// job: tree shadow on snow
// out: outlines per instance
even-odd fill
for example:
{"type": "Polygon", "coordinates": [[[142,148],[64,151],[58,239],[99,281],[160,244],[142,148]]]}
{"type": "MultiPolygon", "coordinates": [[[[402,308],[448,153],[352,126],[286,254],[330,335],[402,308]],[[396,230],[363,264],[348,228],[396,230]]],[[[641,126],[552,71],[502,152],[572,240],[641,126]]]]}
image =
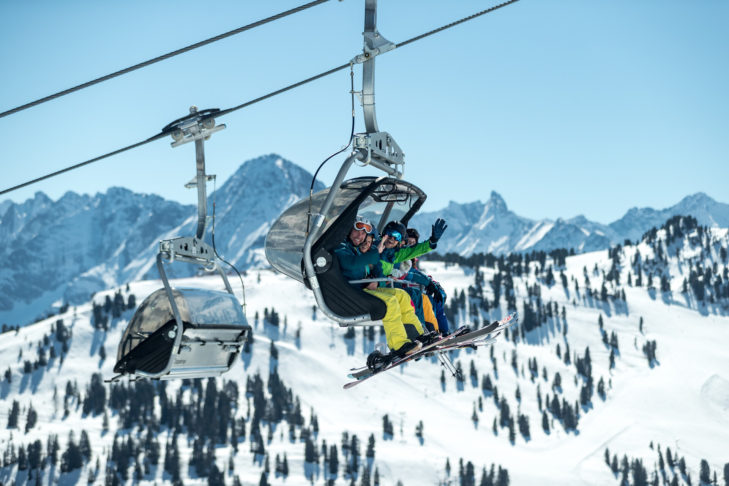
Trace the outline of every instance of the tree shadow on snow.
{"type": "Polygon", "coordinates": [[[240,353],[241,357],[241,361],[243,362],[244,370],[248,369],[250,365],[252,357],[252,350],[247,351],[249,352],[244,351],[240,353]]]}
{"type": "Polygon", "coordinates": [[[280,338],[280,334],[281,334],[279,326],[275,326],[267,323],[264,320],[264,332],[265,336],[269,338],[272,341],[278,341],[280,338]]]}
{"type": "Polygon", "coordinates": [[[355,354],[355,339],[353,338],[345,338],[347,337],[343,338],[346,346],[346,351],[348,356],[351,356],[355,354]]]}

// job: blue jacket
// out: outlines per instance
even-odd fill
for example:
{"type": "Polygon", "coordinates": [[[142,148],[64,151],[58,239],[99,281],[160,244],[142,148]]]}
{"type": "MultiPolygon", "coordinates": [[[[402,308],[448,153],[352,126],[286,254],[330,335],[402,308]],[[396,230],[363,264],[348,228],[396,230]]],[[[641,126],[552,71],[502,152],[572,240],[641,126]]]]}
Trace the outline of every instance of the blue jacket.
{"type": "Polygon", "coordinates": [[[341,268],[341,272],[347,280],[357,280],[367,278],[371,265],[379,266],[380,256],[378,252],[374,249],[366,253],[361,253],[358,247],[355,246],[348,240],[339,245],[334,251],[334,253],[338,259],[341,268]]]}

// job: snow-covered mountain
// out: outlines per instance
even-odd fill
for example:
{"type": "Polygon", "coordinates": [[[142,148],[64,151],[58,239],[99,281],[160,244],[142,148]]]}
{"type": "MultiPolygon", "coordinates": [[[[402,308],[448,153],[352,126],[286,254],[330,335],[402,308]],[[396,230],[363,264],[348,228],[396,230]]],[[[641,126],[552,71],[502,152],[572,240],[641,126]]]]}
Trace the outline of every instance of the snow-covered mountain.
{"type": "MultiPolygon", "coordinates": [[[[218,251],[227,260],[242,268],[267,265],[262,250],[267,232],[282,211],[300,199],[308,197],[312,176],[309,172],[297,165],[274,154],[251,160],[242,165],[237,172],[230,177],[211,198],[216,201],[216,243],[218,251]]],[[[325,187],[318,180],[313,190],[318,191],[325,187]]]]}
{"type": "Polygon", "coordinates": [[[507,254],[512,252],[537,251],[548,251],[559,248],[573,249],[577,252],[588,252],[608,248],[612,245],[621,244],[626,240],[638,241],[647,230],[660,225],[672,216],[681,215],[690,215],[696,218],[701,226],[729,228],[729,204],[719,203],[703,193],[698,193],[684,198],[678,204],[662,210],[647,208],[632,208],[620,219],[608,225],[590,221],[582,215],[569,219],[560,218],[555,221],[547,219],[536,221],[521,217],[510,211],[502,197],[493,191],[486,203],[479,201],[463,204],[451,202],[445,209],[417,214],[410,223],[425,236],[429,234],[431,224],[437,218],[445,218],[450,226],[438,246],[439,253],[455,252],[463,256],[479,253],[507,254]]]}
{"type": "MultiPolygon", "coordinates": [[[[137,194],[123,188],[112,188],[105,193],[92,196],[69,192],[55,202],[40,192],[22,204],[3,202],[4,213],[0,218],[0,237],[4,243],[0,251],[4,263],[0,270],[0,321],[33,319],[55,302],[61,301],[73,304],[85,302],[92,293],[131,281],[157,277],[154,263],[159,240],[177,236],[194,235],[197,221],[196,207],[168,201],[154,195],[137,194]]],[[[213,194],[208,196],[208,211],[211,215],[214,201],[216,205],[216,246],[219,253],[230,262],[244,269],[263,262],[262,245],[269,226],[283,209],[307,194],[312,175],[300,167],[272,153],[246,162],[213,194]]],[[[195,268],[181,264],[173,267],[174,275],[182,276],[194,274],[195,268]]],[[[212,224],[208,224],[206,241],[210,242],[212,224]]],[[[320,182],[315,189],[323,188],[320,182]]]]}
{"type": "Polygon", "coordinates": [[[104,194],[82,195],[69,192],[54,202],[41,192],[21,204],[10,203],[0,221],[0,238],[3,242],[0,253],[3,264],[0,268],[0,311],[22,308],[32,303],[36,308],[34,317],[55,300],[64,299],[71,302],[86,301],[93,292],[130,280],[141,278],[145,274],[134,271],[134,261],[140,254],[149,249],[159,235],[177,226],[192,211],[191,207],[168,201],[154,195],[136,194],[123,188],[112,188],[104,194]]]}
{"type": "MultiPolygon", "coordinates": [[[[151,195],[136,194],[125,189],[113,188],[104,194],[80,195],[70,192],[55,202],[42,193],[20,204],[4,201],[0,202],[0,237],[4,243],[0,255],[5,263],[0,269],[0,320],[33,320],[55,303],[66,302],[72,304],[84,302],[93,292],[142,278],[156,278],[154,259],[161,239],[194,234],[196,225],[195,206],[186,206],[151,195]]],[[[446,218],[449,227],[437,249],[440,253],[455,252],[461,255],[489,252],[498,254],[564,248],[585,252],[608,248],[612,244],[635,241],[644,233],[674,215],[690,213],[706,226],[729,227],[729,205],[716,202],[702,193],[691,195],[669,209],[633,208],[621,219],[608,225],[591,222],[583,216],[567,219],[534,221],[514,214],[499,194],[492,192],[488,200],[462,204],[452,202],[442,210],[416,215],[412,222],[426,238],[436,217],[446,218]]],[[[214,201],[216,209],[216,245],[219,255],[242,269],[267,266],[262,249],[267,229],[283,210],[297,200],[308,195],[311,176],[305,169],[273,153],[246,162],[208,198],[208,211],[211,215],[214,201]]],[[[177,264],[170,270],[178,277],[193,275],[195,268],[177,264]]],[[[208,224],[206,241],[211,242],[212,225],[208,224]]],[[[314,190],[322,189],[320,182],[314,190]]]]}
{"type": "Polygon", "coordinates": [[[479,201],[466,204],[459,204],[451,201],[446,208],[439,211],[424,213],[419,213],[411,220],[411,225],[419,229],[424,239],[430,234],[430,226],[436,218],[444,218],[448,224],[448,228],[438,248],[438,252],[455,252],[465,256],[477,252],[505,253],[516,247],[525,236],[533,225],[531,221],[525,218],[518,216],[509,210],[503,198],[497,192],[492,192],[489,200],[485,203],[479,201]]]}
{"type": "Polygon", "coordinates": [[[711,227],[729,228],[729,204],[719,203],[703,193],[696,193],[682,199],[679,203],[666,209],[660,210],[649,208],[632,208],[620,219],[610,224],[609,228],[622,238],[634,241],[639,240],[647,229],[658,226],[671,217],[678,215],[690,215],[696,218],[700,225],[711,227]]]}
{"type": "MultiPolygon", "coordinates": [[[[338,325],[312,313],[313,295],[297,282],[267,270],[249,272],[245,278],[249,318],[254,330],[254,343],[222,378],[199,382],[102,384],[100,378],[111,378],[115,348],[132,311],[112,320],[108,330],[92,328],[90,302],[47,320],[2,334],[0,341],[0,457],[0,481],[4,484],[166,484],[178,479],[186,485],[225,484],[261,485],[354,484],[372,486],[376,471],[380,486],[461,485],[585,485],[651,484],[654,473],[659,484],[721,484],[729,480],[727,445],[729,441],[729,358],[725,349],[729,336],[729,285],[726,281],[728,230],[703,231],[680,221],[621,251],[598,251],[568,257],[562,267],[554,260],[510,262],[511,268],[468,268],[429,261],[423,263],[427,272],[436,275],[450,296],[449,308],[457,324],[490,321],[503,316],[512,297],[521,316],[520,327],[499,338],[492,348],[456,351],[450,357],[464,371],[462,381],[443,373],[437,358],[425,358],[386,373],[345,392],[348,368],[360,365],[382,336],[358,331],[349,339],[338,325]],[[265,320],[274,310],[279,318],[278,327],[265,320]]],[[[143,300],[160,282],[143,281],[99,293],[93,300],[99,305],[117,292],[143,300]]],[[[177,280],[176,285],[221,288],[216,277],[177,280]]],[[[240,294],[238,280],[230,280],[240,294]]]]}

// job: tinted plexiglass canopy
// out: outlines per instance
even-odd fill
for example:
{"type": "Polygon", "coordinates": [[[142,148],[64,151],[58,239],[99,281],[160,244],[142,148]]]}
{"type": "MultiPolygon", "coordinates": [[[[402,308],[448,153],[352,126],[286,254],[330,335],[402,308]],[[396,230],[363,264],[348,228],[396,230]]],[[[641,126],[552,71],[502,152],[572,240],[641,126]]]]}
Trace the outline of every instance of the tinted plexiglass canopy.
{"type": "MultiPolygon", "coordinates": [[[[422,204],[426,197],[420,189],[405,181],[389,178],[362,177],[343,182],[335,196],[331,207],[324,216],[325,221],[320,235],[326,235],[332,227],[336,225],[340,216],[352,205],[358,205],[357,214],[366,217],[380,229],[387,223],[382,219],[389,205],[391,210],[387,214],[386,220],[399,220],[406,223],[422,204]]],[[[268,261],[275,269],[300,282],[304,281],[301,264],[307,229],[308,213],[311,206],[312,219],[318,215],[331,188],[328,188],[313,195],[310,202],[309,198],[302,199],[286,210],[272,226],[266,238],[265,251],[268,261]]]]}
{"type": "MultiPolygon", "coordinates": [[[[172,292],[182,320],[185,326],[227,328],[238,328],[247,326],[247,321],[236,298],[230,293],[212,290],[184,288],[174,288],[172,292]]],[[[149,295],[138,308],[127,327],[118,349],[117,360],[120,360],[144,340],[167,323],[175,319],[166,291],[162,288],[149,295]]]]}

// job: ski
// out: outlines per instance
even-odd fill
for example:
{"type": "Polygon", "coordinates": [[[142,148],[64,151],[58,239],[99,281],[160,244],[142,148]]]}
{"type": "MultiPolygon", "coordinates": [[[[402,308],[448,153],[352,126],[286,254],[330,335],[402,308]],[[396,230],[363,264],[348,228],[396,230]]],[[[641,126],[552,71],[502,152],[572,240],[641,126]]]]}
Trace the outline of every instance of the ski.
{"type": "Polygon", "coordinates": [[[439,339],[429,344],[424,346],[419,350],[411,355],[405,356],[397,359],[380,369],[374,372],[367,367],[367,366],[355,369],[352,369],[348,376],[353,379],[360,380],[364,379],[373,374],[375,374],[400,364],[414,357],[422,356],[426,351],[430,351],[439,345],[443,345],[445,342],[453,340],[463,334],[466,328],[460,328],[453,333],[453,334],[439,338],[439,339]]]}
{"type": "Polygon", "coordinates": [[[499,334],[502,330],[511,326],[517,322],[518,318],[516,311],[501,319],[474,331],[463,333],[455,333],[440,339],[424,347],[417,352],[407,356],[397,359],[380,369],[373,371],[366,368],[353,369],[349,375],[354,381],[346,383],[343,388],[348,389],[376,375],[389,370],[407,362],[416,359],[436,353],[444,352],[448,350],[493,343],[491,334],[499,334]],[[478,345],[479,341],[484,341],[478,345]]]}
{"type": "Polygon", "coordinates": [[[436,349],[437,346],[453,340],[460,336],[459,331],[463,332],[466,328],[461,328],[453,334],[443,337],[429,344],[424,346],[419,350],[413,354],[398,358],[378,370],[373,371],[366,367],[365,368],[361,368],[355,373],[349,374],[354,377],[355,381],[345,384],[343,388],[347,389],[381,372],[389,370],[413,359],[420,358],[426,354],[436,349]]]}
{"type": "Polygon", "coordinates": [[[456,339],[437,348],[438,353],[456,349],[482,346],[480,345],[492,344],[502,331],[510,327],[518,322],[518,314],[515,312],[508,315],[504,318],[489,325],[470,333],[464,334],[456,339]]]}

